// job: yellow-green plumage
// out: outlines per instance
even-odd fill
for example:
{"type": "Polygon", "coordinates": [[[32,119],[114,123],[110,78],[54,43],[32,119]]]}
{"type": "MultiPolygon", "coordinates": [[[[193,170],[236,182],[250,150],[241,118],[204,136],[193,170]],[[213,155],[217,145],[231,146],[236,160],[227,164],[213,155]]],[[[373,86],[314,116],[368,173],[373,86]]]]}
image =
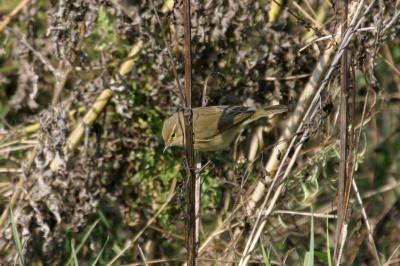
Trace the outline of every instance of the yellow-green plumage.
{"type": "MultiPolygon", "coordinates": [[[[193,108],[194,147],[196,150],[205,151],[212,151],[224,149],[230,145],[235,137],[240,131],[243,128],[250,123],[261,118],[288,111],[286,107],[281,105],[277,105],[268,107],[264,109],[255,110],[248,107],[240,106],[213,106],[193,108]]],[[[184,146],[184,121],[182,112],[178,112],[173,115],[164,122],[162,133],[166,146],[184,146]]]]}

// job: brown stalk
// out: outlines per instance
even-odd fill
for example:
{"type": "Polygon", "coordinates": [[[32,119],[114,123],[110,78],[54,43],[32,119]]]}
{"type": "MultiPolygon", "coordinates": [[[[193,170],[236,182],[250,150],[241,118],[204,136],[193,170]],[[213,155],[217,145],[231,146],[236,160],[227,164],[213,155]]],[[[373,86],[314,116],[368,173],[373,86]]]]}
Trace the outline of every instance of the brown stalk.
{"type": "Polygon", "coordinates": [[[191,34],[190,11],[190,0],[184,0],[183,3],[184,37],[184,57],[185,79],[184,89],[185,103],[184,117],[186,157],[187,163],[187,191],[188,195],[187,216],[187,233],[186,237],[187,259],[187,264],[190,266],[196,265],[197,254],[196,233],[196,211],[195,213],[196,205],[195,203],[196,199],[196,184],[195,161],[194,155],[193,134],[192,108],[191,97],[192,74],[191,59],[191,34]]]}
{"type": "MultiPolygon", "coordinates": [[[[348,202],[346,200],[350,191],[348,187],[352,185],[349,181],[348,163],[348,130],[347,132],[348,124],[348,96],[349,92],[348,75],[348,52],[347,47],[344,47],[341,59],[340,74],[340,85],[341,89],[340,94],[340,122],[339,126],[340,130],[340,153],[339,176],[337,192],[338,194],[337,224],[335,236],[335,241],[334,258],[336,265],[340,264],[341,251],[341,246],[345,237],[344,228],[346,222],[348,202]]],[[[348,25],[347,21],[348,13],[348,0],[337,1],[338,8],[341,9],[342,17],[341,35],[343,41],[348,25]]]]}

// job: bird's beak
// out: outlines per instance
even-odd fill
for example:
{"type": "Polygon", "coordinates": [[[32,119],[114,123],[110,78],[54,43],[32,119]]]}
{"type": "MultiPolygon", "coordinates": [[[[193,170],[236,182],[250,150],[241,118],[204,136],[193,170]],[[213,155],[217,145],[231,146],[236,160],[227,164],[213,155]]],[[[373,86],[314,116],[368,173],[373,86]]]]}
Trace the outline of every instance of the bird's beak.
{"type": "Polygon", "coordinates": [[[163,150],[163,154],[165,154],[166,151],[169,147],[166,143],[165,146],[163,150]]]}

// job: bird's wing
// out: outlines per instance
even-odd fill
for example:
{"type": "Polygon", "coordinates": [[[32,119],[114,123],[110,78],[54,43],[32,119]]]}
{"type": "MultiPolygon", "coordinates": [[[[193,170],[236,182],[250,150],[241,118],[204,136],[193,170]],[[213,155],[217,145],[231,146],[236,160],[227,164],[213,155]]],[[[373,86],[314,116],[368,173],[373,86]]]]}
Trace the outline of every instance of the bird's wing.
{"type": "Polygon", "coordinates": [[[243,123],[247,118],[253,115],[256,112],[247,107],[241,106],[210,106],[206,107],[193,108],[193,121],[195,125],[197,124],[206,125],[206,130],[195,130],[195,138],[198,140],[206,140],[214,137],[217,132],[221,132],[239,124],[243,123]]]}

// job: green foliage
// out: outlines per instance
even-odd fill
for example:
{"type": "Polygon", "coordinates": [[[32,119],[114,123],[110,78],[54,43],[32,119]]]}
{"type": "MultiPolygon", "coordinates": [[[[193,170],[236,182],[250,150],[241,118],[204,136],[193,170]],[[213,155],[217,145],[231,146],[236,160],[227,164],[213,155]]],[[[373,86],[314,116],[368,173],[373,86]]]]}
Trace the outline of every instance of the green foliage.
{"type": "Polygon", "coordinates": [[[267,266],[271,266],[270,251],[269,249],[267,253],[263,245],[260,245],[261,252],[263,260],[264,265],[267,266]]]}
{"type": "Polygon", "coordinates": [[[220,189],[219,178],[216,177],[211,175],[209,170],[207,169],[202,173],[202,177],[201,198],[201,205],[202,211],[206,212],[209,210],[214,210],[216,206],[218,206],[221,200],[222,196],[221,190],[220,189]]]}
{"type": "Polygon", "coordinates": [[[111,47],[112,47],[117,43],[118,39],[118,38],[115,33],[115,31],[113,27],[113,22],[115,19],[111,17],[103,7],[100,7],[98,14],[97,22],[95,32],[97,32],[99,37],[101,38],[97,44],[98,45],[94,46],[95,50],[99,51],[103,51],[107,50],[111,47]]]}

